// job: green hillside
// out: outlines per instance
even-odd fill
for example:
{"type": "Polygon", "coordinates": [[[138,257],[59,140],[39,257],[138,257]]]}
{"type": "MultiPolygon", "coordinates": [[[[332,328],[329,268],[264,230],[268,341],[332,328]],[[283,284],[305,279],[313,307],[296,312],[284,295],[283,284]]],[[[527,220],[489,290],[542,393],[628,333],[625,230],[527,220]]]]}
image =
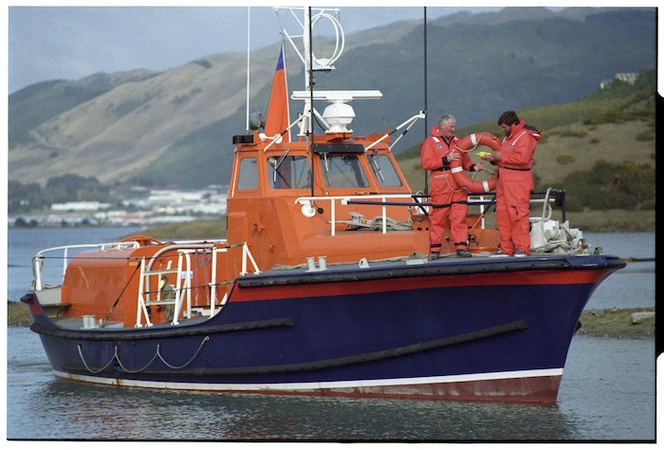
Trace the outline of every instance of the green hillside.
{"type": "MultiPolygon", "coordinates": [[[[527,108],[516,111],[526,122],[541,129],[543,138],[538,144],[533,170],[536,182],[536,190],[544,190],[549,187],[566,189],[568,211],[585,225],[596,230],[605,228],[627,230],[654,229],[656,153],[655,139],[656,125],[656,71],[649,71],[633,85],[615,81],[609,88],[586,95],[579,102],[536,108],[527,108]],[[619,208],[623,213],[614,213],[619,208]]],[[[414,146],[397,156],[413,190],[424,190],[425,177],[420,163],[418,146],[414,146]]],[[[457,135],[464,136],[476,132],[488,132],[502,138],[502,134],[495,120],[457,129],[457,135]]],[[[487,179],[491,174],[491,166],[485,163],[486,170],[477,175],[477,179],[487,179]]],[[[473,152],[471,158],[479,160],[473,152]]]]}
{"type": "Polygon", "coordinates": [[[144,80],[154,75],[154,73],[146,70],[137,70],[112,74],[100,73],[89,76],[74,82],[62,80],[56,80],[39,83],[29,86],[9,96],[9,121],[8,130],[10,150],[20,143],[28,139],[30,130],[34,129],[49,119],[82,103],[103,94],[124,83],[128,82],[144,80]]]}

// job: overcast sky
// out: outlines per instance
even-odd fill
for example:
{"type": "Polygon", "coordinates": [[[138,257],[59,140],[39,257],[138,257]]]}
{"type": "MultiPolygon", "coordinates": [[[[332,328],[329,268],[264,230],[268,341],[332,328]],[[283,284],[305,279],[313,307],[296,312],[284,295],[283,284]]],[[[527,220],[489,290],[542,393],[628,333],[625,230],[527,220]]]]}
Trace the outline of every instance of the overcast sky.
{"type": "MultiPolygon", "coordinates": [[[[177,66],[207,55],[232,51],[246,52],[248,6],[230,7],[128,6],[118,7],[62,6],[56,7],[32,6],[11,1],[8,13],[9,32],[8,37],[8,81],[9,93],[38,82],[55,79],[76,79],[98,72],[111,72],[143,68],[160,71],[177,66]]],[[[422,19],[423,6],[410,7],[341,7],[341,22],[346,34],[403,19],[422,19]]],[[[278,16],[272,6],[252,6],[250,10],[251,18],[251,48],[255,49],[279,41],[279,20],[285,20],[288,14],[282,10],[278,16]]],[[[432,7],[427,9],[427,18],[432,19],[464,9],[477,12],[500,8],[454,8],[432,7]]],[[[367,1],[355,4],[371,4],[367,1]]]]}
{"type": "MultiPolygon", "coordinates": [[[[53,79],[75,80],[98,72],[113,72],[143,68],[156,71],[163,71],[207,55],[235,51],[245,52],[247,47],[247,17],[250,4],[252,50],[279,41],[280,20],[292,20],[283,9],[278,17],[272,4],[293,4],[243,0],[233,3],[240,6],[228,7],[229,2],[192,0],[184,2],[140,0],[141,6],[132,6],[136,1],[118,0],[95,4],[112,6],[92,6],[90,1],[70,0],[63,6],[31,6],[39,3],[32,0],[10,0],[8,9],[3,10],[8,24],[8,63],[8,94],[32,84],[53,79]]],[[[340,15],[342,26],[347,34],[404,19],[421,19],[423,15],[423,1],[410,1],[340,0],[328,3],[312,0],[313,5],[340,5],[340,15]],[[373,4],[401,6],[367,6],[373,4]]],[[[465,0],[462,7],[430,6],[435,5],[456,5],[463,2],[444,0],[427,0],[427,18],[433,19],[462,10],[477,12],[496,10],[506,6],[541,6],[555,4],[521,0],[503,0],[499,2],[484,0],[465,0]]],[[[556,0],[556,9],[572,6],[625,6],[624,1],[608,0],[603,1],[593,0],[556,0]]],[[[658,0],[639,0],[645,3],[633,6],[655,6],[658,0]]]]}

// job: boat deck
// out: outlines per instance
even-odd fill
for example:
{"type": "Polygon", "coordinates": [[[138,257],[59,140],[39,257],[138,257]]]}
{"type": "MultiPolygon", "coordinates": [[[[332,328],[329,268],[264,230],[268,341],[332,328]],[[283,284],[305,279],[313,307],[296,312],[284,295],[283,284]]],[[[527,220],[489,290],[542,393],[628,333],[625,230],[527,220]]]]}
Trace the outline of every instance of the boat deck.
{"type": "Polygon", "coordinates": [[[259,274],[250,274],[238,279],[237,283],[241,287],[251,287],[277,285],[289,285],[351,281],[361,281],[383,279],[462,274],[513,272],[527,270],[583,269],[613,266],[623,267],[625,262],[616,257],[607,257],[603,255],[576,255],[552,253],[543,253],[520,257],[498,257],[490,253],[476,253],[470,258],[459,257],[455,254],[443,255],[437,260],[431,260],[420,254],[412,255],[408,257],[373,261],[361,260],[356,263],[341,263],[310,265],[303,265],[288,267],[277,267],[259,274]]]}

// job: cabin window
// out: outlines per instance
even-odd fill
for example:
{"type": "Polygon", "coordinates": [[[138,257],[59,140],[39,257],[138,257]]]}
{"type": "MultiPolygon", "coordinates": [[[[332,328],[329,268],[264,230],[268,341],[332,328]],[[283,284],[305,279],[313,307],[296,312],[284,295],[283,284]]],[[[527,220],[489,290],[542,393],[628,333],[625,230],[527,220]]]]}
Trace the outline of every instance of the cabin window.
{"type": "Polygon", "coordinates": [[[385,187],[401,187],[403,184],[396,171],[390,159],[387,155],[377,155],[368,155],[368,160],[374,174],[379,184],[385,187]]]}
{"type": "Polygon", "coordinates": [[[237,186],[238,190],[253,190],[257,189],[258,185],[257,162],[256,158],[244,158],[241,160],[240,167],[238,177],[237,186]]]}
{"type": "Polygon", "coordinates": [[[366,175],[356,155],[332,155],[325,153],[320,155],[320,163],[325,182],[326,187],[331,188],[366,188],[370,186],[366,175]]]}
{"type": "Polygon", "coordinates": [[[299,189],[310,188],[310,159],[304,156],[288,156],[284,153],[281,157],[276,157],[272,156],[268,158],[268,178],[271,188],[276,189],[299,189]]]}

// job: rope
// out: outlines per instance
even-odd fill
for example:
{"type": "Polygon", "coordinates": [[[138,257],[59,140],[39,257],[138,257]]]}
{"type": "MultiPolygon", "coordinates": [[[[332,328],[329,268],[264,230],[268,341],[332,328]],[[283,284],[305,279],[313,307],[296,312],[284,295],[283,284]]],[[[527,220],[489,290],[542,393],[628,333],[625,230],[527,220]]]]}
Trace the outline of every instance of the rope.
{"type": "MultiPolygon", "coordinates": [[[[115,354],[114,354],[105,366],[100,369],[96,371],[91,369],[90,368],[87,364],[83,356],[81,348],[81,344],[77,345],[79,355],[86,369],[91,373],[95,374],[99,373],[107,368],[115,358],[115,354]]],[[[117,350],[117,345],[116,347],[116,352],[117,350]]]]}
{"type": "MultiPolygon", "coordinates": [[[[412,225],[410,217],[407,222],[399,222],[391,218],[387,217],[385,222],[386,224],[386,229],[393,231],[403,231],[412,230],[412,225]]],[[[383,221],[382,216],[377,216],[369,222],[371,229],[375,231],[382,230],[383,226],[383,221]]]]}
{"type": "Polygon", "coordinates": [[[149,366],[150,366],[157,356],[158,352],[155,352],[155,354],[146,365],[139,369],[133,371],[126,368],[124,366],[121,362],[117,353],[118,349],[118,346],[115,347],[115,352],[113,357],[117,360],[118,364],[125,372],[130,373],[137,373],[141,372],[147,368],[149,366]]]}
{"type": "Polygon", "coordinates": [[[135,269],[131,276],[125,285],[112,306],[107,314],[104,318],[100,323],[99,325],[102,329],[109,318],[114,309],[117,305],[122,296],[126,289],[129,285],[140,266],[140,264],[137,264],[135,269]]]}
{"type": "Polygon", "coordinates": [[[183,365],[179,366],[175,366],[168,363],[164,359],[160,353],[160,344],[157,345],[157,349],[156,354],[165,365],[170,368],[176,370],[181,369],[187,366],[193,362],[193,361],[198,355],[202,349],[204,344],[210,340],[209,336],[205,336],[201,342],[197,350],[190,360],[183,365]]]}
{"type": "Polygon", "coordinates": [[[114,354],[106,364],[101,369],[95,370],[91,369],[85,360],[82,351],[81,344],[77,345],[79,355],[83,364],[88,372],[93,374],[97,374],[107,369],[114,360],[117,360],[118,364],[123,371],[127,373],[133,374],[141,372],[148,368],[155,360],[158,357],[164,365],[171,369],[177,370],[185,368],[193,362],[200,353],[205,343],[210,340],[209,336],[205,336],[193,356],[185,364],[178,366],[173,365],[167,362],[161,354],[160,351],[160,344],[157,344],[156,351],[152,358],[142,368],[134,370],[127,369],[122,363],[118,355],[118,346],[116,345],[114,349],[114,354]]]}
{"type": "Polygon", "coordinates": [[[468,153],[475,150],[480,145],[480,141],[484,135],[489,134],[486,132],[482,132],[479,139],[477,139],[477,143],[472,147],[467,150],[462,149],[457,146],[455,142],[455,149],[461,152],[465,152],[468,153]]]}
{"type": "Polygon", "coordinates": [[[538,226],[542,236],[547,242],[540,246],[530,248],[534,252],[551,252],[557,249],[558,253],[575,254],[586,254],[590,246],[589,242],[584,238],[578,229],[575,234],[570,230],[566,223],[561,224],[557,221],[551,221],[552,209],[549,200],[549,196],[552,189],[548,188],[546,192],[542,210],[542,216],[538,224],[533,223],[533,231],[538,226]],[[549,237],[547,237],[544,227],[545,222],[554,222],[554,227],[547,230],[549,237]]]}

